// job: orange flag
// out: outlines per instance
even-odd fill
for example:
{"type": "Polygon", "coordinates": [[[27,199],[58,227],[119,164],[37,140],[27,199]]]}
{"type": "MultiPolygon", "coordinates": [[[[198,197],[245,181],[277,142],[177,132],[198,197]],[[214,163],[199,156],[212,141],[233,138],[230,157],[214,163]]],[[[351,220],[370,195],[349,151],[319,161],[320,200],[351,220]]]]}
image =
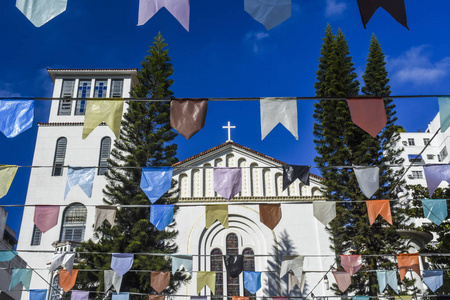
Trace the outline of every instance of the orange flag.
{"type": "Polygon", "coordinates": [[[378,215],[381,215],[386,221],[392,225],[393,224],[392,219],[389,200],[368,200],[370,201],[366,201],[367,210],[369,218],[369,222],[371,226],[372,225],[376,219],[378,215]]]}
{"type": "Polygon", "coordinates": [[[59,280],[58,284],[66,293],[72,289],[75,284],[78,272],[78,270],[73,268],[72,273],[71,275],[68,271],[69,270],[63,270],[63,269],[59,271],[59,280]]]}
{"type": "Polygon", "coordinates": [[[259,207],[260,217],[260,221],[268,227],[273,230],[279,222],[280,221],[282,216],[280,204],[260,204],[259,207]]]}
{"type": "Polygon", "coordinates": [[[249,300],[249,297],[237,296],[232,296],[232,300],[249,300]]]}
{"type": "Polygon", "coordinates": [[[407,272],[410,268],[411,269],[417,273],[420,277],[419,257],[419,253],[410,253],[412,254],[407,253],[409,254],[398,254],[397,257],[398,265],[400,276],[402,282],[407,272]]]}
{"type": "Polygon", "coordinates": [[[160,293],[166,289],[166,288],[170,283],[170,272],[152,271],[151,274],[151,287],[158,293],[160,293]]]}
{"type": "Polygon", "coordinates": [[[387,117],[384,102],[382,98],[371,98],[367,99],[361,98],[363,99],[347,99],[347,103],[350,110],[352,121],[359,127],[371,135],[371,136],[376,137],[387,124],[387,117]]]}

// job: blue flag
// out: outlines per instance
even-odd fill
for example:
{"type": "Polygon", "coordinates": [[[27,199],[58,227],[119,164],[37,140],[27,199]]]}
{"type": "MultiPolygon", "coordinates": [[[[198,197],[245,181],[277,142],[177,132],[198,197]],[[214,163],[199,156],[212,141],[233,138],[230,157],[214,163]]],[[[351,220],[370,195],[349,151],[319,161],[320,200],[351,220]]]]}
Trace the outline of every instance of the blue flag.
{"type": "Polygon", "coordinates": [[[171,188],[171,185],[173,169],[172,167],[153,167],[149,168],[142,168],[142,173],[140,185],[141,188],[147,196],[152,204],[154,203],[171,188]]]}
{"type": "Polygon", "coordinates": [[[126,253],[113,253],[112,256],[111,264],[111,268],[120,276],[122,276],[130,270],[133,264],[134,258],[134,254],[126,253]]]}
{"type": "Polygon", "coordinates": [[[16,251],[10,250],[0,250],[0,262],[9,261],[13,259],[18,253],[16,251]]]}
{"type": "Polygon", "coordinates": [[[443,271],[441,270],[424,270],[423,273],[423,281],[432,292],[434,292],[438,289],[443,285],[443,271]]]}
{"type": "Polygon", "coordinates": [[[32,289],[34,290],[30,290],[30,300],[46,300],[46,298],[47,290],[45,289],[32,289]]]}
{"type": "Polygon", "coordinates": [[[15,287],[15,286],[21,282],[26,290],[28,291],[29,289],[30,283],[31,281],[32,269],[13,269],[11,277],[11,281],[9,286],[9,290],[10,290],[15,287]]]}
{"type": "Polygon", "coordinates": [[[422,199],[422,203],[424,215],[427,218],[437,225],[439,226],[447,217],[448,213],[447,212],[447,203],[446,199],[422,199]]]}
{"type": "Polygon", "coordinates": [[[187,272],[192,272],[192,270],[193,259],[192,255],[179,255],[175,256],[172,256],[172,274],[173,274],[183,265],[187,272]]]}
{"type": "Polygon", "coordinates": [[[444,98],[438,98],[439,108],[440,114],[441,132],[445,132],[448,128],[450,125],[450,98],[444,98]]]}
{"type": "Polygon", "coordinates": [[[0,130],[7,138],[12,138],[18,135],[22,132],[32,127],[34,116],[34,100],[8,100],[0,99],[0,130]]]}
{"type": "Polygon", "coordinates": [[[244,271],[244,286],[251,294],[255,294],[261,287],[261,272],[256,272],[244,271]]]}
{"type": "Polygon", "coordinates": [[[171,223],[173,222],[174,206],[175,205],[152,205],[150,211],[151,209],[150,216],[150,221],[157,229],[161,231],[162,230],[171,223]]]}
{"type": "Polygon", "coordinates": [[[121,293],[117,294],[113,293],[112,298],[112,300],[129,300],[129,293],[121,293]]]}
{"type": "Polygon", "coordinates": [[[370,297],[368,296],[354,296],[353,295],[352,300],[370,300],[370,297]]]}
{"type": "Polygon", "coordinates": [[[69,165],[66,185],[64,199],[65,199],[70,190],[77,185],[82,189],[89,198],[92,196],[93,183],[95,174],[95,168],[71,167],[69,165]]]}
{"type": "Polygon", "coordinates": [[[398,286],[396,272],[394,271],[376,270],[379,287],[380,294],[381,292],[382,294],[388,284],[391,288],[398,294],[398,286]]]}

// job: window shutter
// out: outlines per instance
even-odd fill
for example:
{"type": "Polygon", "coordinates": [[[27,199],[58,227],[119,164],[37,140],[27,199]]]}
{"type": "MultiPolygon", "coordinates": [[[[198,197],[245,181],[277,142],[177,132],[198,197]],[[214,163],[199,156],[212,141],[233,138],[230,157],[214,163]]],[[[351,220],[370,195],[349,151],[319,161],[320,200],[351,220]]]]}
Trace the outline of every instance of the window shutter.
{"type": "MultiPolygon", "coordinates": [[[[61,95],[61,98],[72,98],[73,96],[74,85],[75,81],[73,80],[64,80],[63,83],[61,95]]],[[[58,115],[70,115],[71,113],[71,100],[67,100],[61,99],[59,103],[59,106],[58,115]]]]}
{"type": "Polygon", "coordinates": [[[106,137],[101,140],[100,150],[99,161],[98,175],[104,175],[107,170],[108,166],[108,161],[107,161],[110,155],[111,145],[111,138],[107,137],[106,137]]]}
{"type": "Polygon", "coordinates": [[[122,97],[123,85],[123,80],[112,80],[111,95],[111,97],[118,98],[122,97]]]}
{"type": "Polygon", "coordinates": [[[59,138],[57,142],[53,167],[52,177],[53,176],[62,176],[62,171],[64,163],[65,156],[67,143],[67,139],[65,138],[59,138]]]}

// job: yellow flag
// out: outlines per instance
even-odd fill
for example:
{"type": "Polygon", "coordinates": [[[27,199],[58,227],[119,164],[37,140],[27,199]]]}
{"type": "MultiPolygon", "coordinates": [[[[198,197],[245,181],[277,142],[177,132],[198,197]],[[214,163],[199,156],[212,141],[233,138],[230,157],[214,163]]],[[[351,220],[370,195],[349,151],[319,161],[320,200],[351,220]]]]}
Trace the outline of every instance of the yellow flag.
{"type": "Polygon", "coordinates": [[[209,228],[217,219],[225,228],[229,228],[228,221],[228,205],[226,204],[224,205],[206,205],[206,228],[209,228]]]}
{"type": "Polygon", "coordinates": [[[395,300],[412,300],[412,296],[407,295],[404,295],[400,296],[395,296],[395,300]]]}
{"type": "Polygon", "coordinates": [[[215,292],[216,272],[212,271],[198,271],[197,274],[197,296],[205,285],[207,285],[210,289],[213,295],[215,292]]]}
{"type": "Polygon", "coordinates": [[[18,170],[18,166],[12,165],[0,165],[0,198],[4,197],[7,194],[10,187],[17,171],[18,170]]]}
{"type": "Polygon", "coordinates": [[[116,138],[119,138],[120,134],[120,128],[122,116],[124,100],[122,98],[117,100],[87,100],[85,118],[84,122],[82,138],[85,139],[100,123],[105,122],[115,134],[116,138]]]}

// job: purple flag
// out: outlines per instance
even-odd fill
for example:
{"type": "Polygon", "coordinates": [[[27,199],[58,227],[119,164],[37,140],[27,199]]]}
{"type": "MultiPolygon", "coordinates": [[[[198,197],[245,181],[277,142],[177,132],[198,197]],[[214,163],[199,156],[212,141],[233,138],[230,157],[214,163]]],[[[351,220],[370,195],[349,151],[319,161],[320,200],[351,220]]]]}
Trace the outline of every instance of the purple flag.
{"type": "Polygon", "coordinates": [[[442,181],[446,181],[450,184],[450,165],[426,165],[423,167],[424,171],[428,188],[430,197],[431,198],[436,189],[442,181]]]}
{"type": "Polygon", "coordinates": [[[122,276],[129,271],[132,266],[134,258],[134,254],[126,253],[113,253],[112,256],[111,264],[111,268],[120,276],[122,276]]]}
{"type": "Polygon", "coordinates": [[[214,190],[220,195],[226,199],[229,200],[241,191],[242,185],[242,173],[240,168],[214,168],[214,190]]]}
{"type": "Polygon", "coordinates": [[[89,293],[88,291],[84,291],[72,290],[71,295],[71,300],[88,300],[89,298],[89,293]]]}
{"type": "Polygon", "coordinates": [[[145,24],[149,19],[159,11],[162,7],[166,7],[166,8],[180,23],[188,32],[189,30],[190,6],[189,0],[139,0],[139,9],[138,26],[145,24]]]}

